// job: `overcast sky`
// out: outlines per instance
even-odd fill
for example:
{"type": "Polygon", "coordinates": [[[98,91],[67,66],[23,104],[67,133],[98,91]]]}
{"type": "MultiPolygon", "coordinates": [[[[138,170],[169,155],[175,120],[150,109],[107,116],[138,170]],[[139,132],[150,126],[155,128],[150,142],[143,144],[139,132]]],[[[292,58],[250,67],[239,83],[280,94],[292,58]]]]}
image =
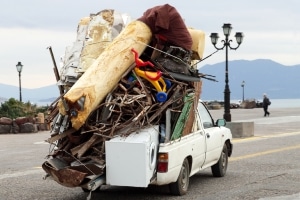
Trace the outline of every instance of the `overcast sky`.
{"type": "MultiPolygon", "coordinates": [[[[230,38],[233,39],[232,46],[237,46],[234,37],[235,32],[243,32],[245,36],[244,41],[238,49],[229,52],[229,60],[242,59],[246,60],[263,59],[271,59],[282,64],[289,65],[300,64],[300,14],[299,10],[300,6],[300,0],[254,0],[250,1],[232,0],[221,0],[211,1],[193,0],[189,1],[175,0],[166,1],[162,0],[84,0],[30,0],[22,1],[13,0],[5,1],[1,0],[0,15],[0,83],[18,86],[18,73],[15,65],[20,61],[24,65],[22,73],[22,88],[36,88],[56,84],[51,57],[47,47],[51,45],[57,64],[64,51],[66,46],[71,46],[75,40],[77,26],[80,19],[105,9],[114,9],[119,12],[128,14],[134,19],[138,18],[147,8],[167,3],[177,8],[188,26],[196,29],[203,30],[206,34],[206,45],[204,57],[215,51],[209,37],[211,32],[218,32],[221,40],[224,36],[222,30],[223,23],[231,23],[233,28],[230,38]]],[[[225,51],[220,51],[198,65],[200,67],[206,64],[213,64],[225,61],[225,51]]],[[[219,41],[219,46],[223,44],[219,41]]]]}

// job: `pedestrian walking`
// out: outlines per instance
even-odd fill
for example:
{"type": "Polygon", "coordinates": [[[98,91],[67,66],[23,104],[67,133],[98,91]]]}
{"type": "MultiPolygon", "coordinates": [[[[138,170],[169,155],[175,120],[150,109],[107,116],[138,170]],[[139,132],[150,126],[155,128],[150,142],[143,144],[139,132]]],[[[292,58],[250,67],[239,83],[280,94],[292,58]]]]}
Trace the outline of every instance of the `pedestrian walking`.
{"type": "Polygon", "coordinates": [[[271,102],[265,93],[263,95],[263,101],[262,105],[264,110],[264,117],[271,115],[270,114],[270,112],[268,110],[268,106],[271,105],[271,102]]]}

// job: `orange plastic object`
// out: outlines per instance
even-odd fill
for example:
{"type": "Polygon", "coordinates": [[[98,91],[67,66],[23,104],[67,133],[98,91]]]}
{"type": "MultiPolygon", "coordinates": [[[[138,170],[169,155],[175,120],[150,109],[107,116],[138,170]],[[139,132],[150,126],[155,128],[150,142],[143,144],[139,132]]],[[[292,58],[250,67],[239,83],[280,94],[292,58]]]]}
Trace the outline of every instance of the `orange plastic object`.
{"type": "Polygon", "coordinates": [[[159,92],[166,92],[166,85],[165,81],[161,78],[161,71],[151,72],[153,71],[144,71],[138,68],[145,66],[149,66],[153,67],[154,66],[150,61],[146,61],[146,62],[140,59],[138,53],[135,49],[131,49],[132,52],[134,53],[136,66],[134,69],[135,73],[139,76],[144,78],[150,82],[156,89],[159,92]],[[160,82],[162,84],[162,88],[160,84],[160,82]]]}

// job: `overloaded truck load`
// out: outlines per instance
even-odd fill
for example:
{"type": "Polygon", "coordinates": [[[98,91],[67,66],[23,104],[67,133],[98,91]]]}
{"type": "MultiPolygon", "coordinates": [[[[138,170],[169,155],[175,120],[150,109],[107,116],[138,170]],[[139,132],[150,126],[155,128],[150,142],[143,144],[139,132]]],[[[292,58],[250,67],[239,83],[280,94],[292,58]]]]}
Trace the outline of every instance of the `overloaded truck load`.
{"type": "MultiPolygon", "coordinates": [[[[203,59],[204,42],[205,38],[204,32],[190,28],[176,28],[177,23],[171,18],[184,23],[174,8],[168,4],[150,9],[138,20],[131,20],[130,16],[108,9],[81,19],[77,29],[77,37],[72,47],[67,47],[62,67],[56,75],[61,95],[50,107],[48,121],[51,125],[50,136],[47,140],[51,146],[48,157],[42,166],[47,175],[63,186],[84,188],[92,180],[101,179],[107,175],[107,162],[118,162],[117,158],[112,158],[111,151],[109,156],[105,153],[108,148],[116,150],[120,140],[135,141],[138,134],[144,135],[146,142],[149,135],[154,138],[155,143],[163,143],[178,139],[184,135],[190,133],[193,125],[194,111],[193,106],[197,105],[201,90],[201,78],[208,78],[198,72],[195,64],[203,59]],[[192,41],[187,49],[178,45],[180,38],[172,37],[172,33],[176,35],[181,34],[184,39],[192,41]],[[171,123],[167,125],[165,120],[169,117],[171,123]],[[165,128],[169,129],[170,135],[165,134],[165,128]],[[107,147],[105,146],[107,141],[111,141],[107,147]]],[[[121,162],[126,162],[126,158],[119,158],[119,166],[123,167],[121,162]]],[[[155,171],[155,160],[152,164],[155,171]]]]}

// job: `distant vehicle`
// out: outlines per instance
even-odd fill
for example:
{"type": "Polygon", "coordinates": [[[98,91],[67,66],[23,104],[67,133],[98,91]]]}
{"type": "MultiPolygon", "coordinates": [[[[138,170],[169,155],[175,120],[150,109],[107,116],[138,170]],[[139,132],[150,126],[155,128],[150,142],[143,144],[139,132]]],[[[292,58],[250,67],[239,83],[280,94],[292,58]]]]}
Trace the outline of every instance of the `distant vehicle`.
{"type": "Polygon", "coordinates": [[[262,108],[262,106],[263,102],[257,101],[256,102],[256,107],[258,108],[262,108]]]}

